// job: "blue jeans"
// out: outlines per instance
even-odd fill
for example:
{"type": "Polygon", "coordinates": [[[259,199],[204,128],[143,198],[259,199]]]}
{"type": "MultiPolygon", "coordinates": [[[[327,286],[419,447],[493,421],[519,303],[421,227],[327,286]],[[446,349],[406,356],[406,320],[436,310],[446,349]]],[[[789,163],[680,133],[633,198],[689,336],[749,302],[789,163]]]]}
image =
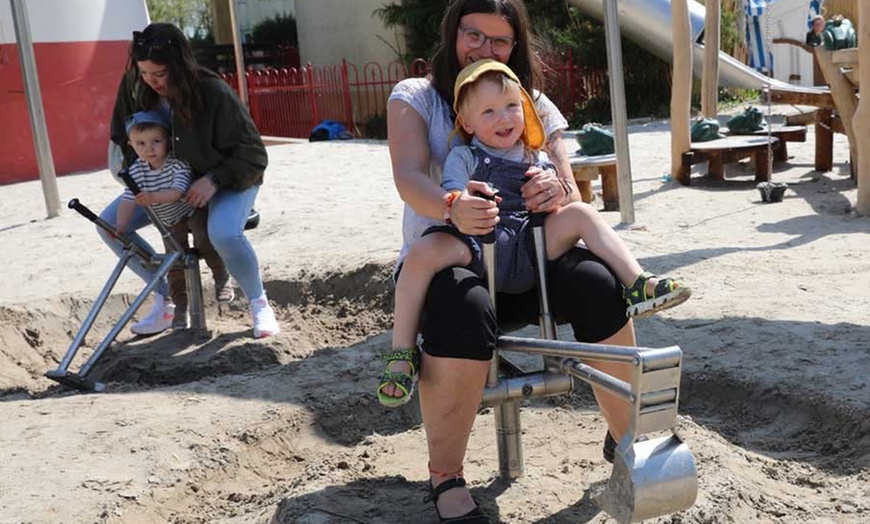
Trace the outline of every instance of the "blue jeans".
{"type": "MultiPolygon", "coordinates": [[[[259,186],[254,186],[242,192],[227,190],[219,190],[209,202],[208,229],[209,238],[229,271],[249,300],[254,300],[264,293],[256,254],[244,234],[244,227],[258,193],[259,186]]],[[[136,238],[153,253],[153,248],[134,232],[151,223],[143,209],[137,206],[130,223],[127,233],[136,238]]],[[[143,266],[140,260],[135,257],[129,260],[128,265],[145,283],[150,282],[155,276],[154,269],[143,266]]],[[[118,206],[121,200],[120,195],[102,211],[100,217],[112,226],[116,223],[118,206]]],[[[100,228],[97,228],[100,237],[118,256],[122,252],[123,245],[100,228]]],[[[165,297],[168,296],[168,285],[164,277],[157,285],[155,292],[165,297]]]]}

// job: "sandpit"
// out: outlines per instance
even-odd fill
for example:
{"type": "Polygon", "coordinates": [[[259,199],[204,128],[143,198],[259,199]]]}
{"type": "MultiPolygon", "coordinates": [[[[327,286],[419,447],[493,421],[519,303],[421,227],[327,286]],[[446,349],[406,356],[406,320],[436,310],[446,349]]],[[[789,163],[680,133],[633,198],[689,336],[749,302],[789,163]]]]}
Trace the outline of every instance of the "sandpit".
{"type": "MultiPolygon", "coordinates": [[[[260,256],[268,292],[285,331],[273,339],[253,340],[243,299],[219,316],[212,300],[207,305],[210,333],[174,333],[137,339],[126,330],[93,370],[110,387],[103,395],[71,392],[42,377],[62,356],[114,262],[88,222],[71,213],[45,222],[38,182],[1,187],[0,238],[5,244],[0,260],[0,522],[370,523],[437,522],[431,504],[425,504],[425,440],[415,404],[392,412],[381,407],[372,394],[381,365],[374,355],[389,342],[392,292],[390,272],[400,241],[401,204],[393,188],[386,145],[381,142],[340,142],[270,146],[271,166],[257,204],[264,221],[250,236],[260,256]]],[[[762,204],[748,165],[731,166],[723,183],[699,178],[687,189],[663,177],[669,166],[667,123],[653,122],[632,126],[631,145],[637,224],[617,229],[648,269],[684,278],[695,291],[687,304],[637,324],[638,342],[646,346],[680,345],[685,355],[679,430],[695,454],[699,469],[700,495],[694,508],[656,522],[866,522],[870,516],[870,356],[868,220],[850,213],[857,192],[848,175],[848,148],[840,136],[835,145],[835,173],[812,172],[812,132],[805,147],[791,147],[791,162],[775,166],[774,180],[790,184],[782,203],[762,204]]],[[[489,514],[507,523],[609,522],[587,496],[610,472],[599,452],[605,429],[587,387],[581,385],[574,395],[531,402],[523,407],[525,476],[510,485],[499,480],[492,412],[483,409],[471,438],[465,471],[473,492],[489,514]]],[[[60,178],[61,199],[76,197],[98,211],[121,189],[105,171],[60,178]]],[[[138,291],[138,281],[124,276],[82,353],[84,358],[138,291]]],[[[618,212],[604,214],[613,225],[619,222],[618,212]]]]}

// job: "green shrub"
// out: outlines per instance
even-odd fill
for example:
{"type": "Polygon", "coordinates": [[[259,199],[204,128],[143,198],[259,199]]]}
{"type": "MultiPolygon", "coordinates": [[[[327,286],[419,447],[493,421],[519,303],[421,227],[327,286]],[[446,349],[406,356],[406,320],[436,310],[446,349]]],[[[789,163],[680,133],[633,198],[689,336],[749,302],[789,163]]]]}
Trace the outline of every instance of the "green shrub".
{"type": "Polygon", "coordinates": [[[287,43],[293,45],[298,45],[298,40],[296,22],[294,16],[287,14],[279,15],[272,18],[259,22],[253,29],[251,36],[253,43],[264,44],[262,43],[281,44],[287,43]]]}

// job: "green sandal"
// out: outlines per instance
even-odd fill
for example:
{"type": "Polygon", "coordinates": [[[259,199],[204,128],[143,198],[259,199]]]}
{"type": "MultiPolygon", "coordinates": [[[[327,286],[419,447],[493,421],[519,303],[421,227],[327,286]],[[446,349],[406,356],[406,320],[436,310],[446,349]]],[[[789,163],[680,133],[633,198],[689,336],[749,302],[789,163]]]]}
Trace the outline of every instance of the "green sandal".
{"type": "Polygon", "coordinates": [[[381,355],[381,360],[386,361],[386,366],[377,389],[377,395],[381,404],[387,407],[397,407],[406,404],[413,395],[418,378],[419,362],[420,358],[419,351],[414,348],[385,351],[381,355]],[[403,372],[393,372],[389,371],[391,364],[397,361],[405,361],[411,366],[410,374],[403,372]],[[383,390],[388,384],[393,384],[402,392],[402,396],[396,397],[385,394],[383,390]]]}
{"type": "Polygon", "coordinates": [[[683,303],[691,296],[691,289],[677,280],[670,278],[660,278],[650,272],[643,272],[629,288],[624,289],[623,296],[627,303],[627,316],[635,318],[646,318],[659,311],[673,307],[683,303]],[[647,282],[652,278],[659,278],[651,296],[647,294],[647,282]]]}

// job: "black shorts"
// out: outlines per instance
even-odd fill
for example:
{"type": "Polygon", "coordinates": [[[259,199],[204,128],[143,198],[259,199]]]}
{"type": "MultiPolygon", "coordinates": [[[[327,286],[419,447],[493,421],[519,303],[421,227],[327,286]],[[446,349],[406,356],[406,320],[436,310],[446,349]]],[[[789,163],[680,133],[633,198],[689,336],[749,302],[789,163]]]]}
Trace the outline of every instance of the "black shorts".
{"type": "MultiPolygon", "coordinates": [[[[497,294],[498,321],[492,310],[486,285],[479,275],[466,268],[453,267],[440,272],[434,277],[427,294],[421,328],[423,340],[422,348],[427,354],[438,357],[489,360],[496,345],[498,333],[511,331],[529,324],[537,323],[539,306],[536,289],[520,294],[497,294]]],[[[627,323],[626,304],[622,296],[622,284],[603,261],[584,248],[575,248],[558,259],[547,263],[547,281],[551,308],[558,324],[569,323],[573,326],[575,339],[582,342],[597,342],[612,336],[627,323]]]]}

